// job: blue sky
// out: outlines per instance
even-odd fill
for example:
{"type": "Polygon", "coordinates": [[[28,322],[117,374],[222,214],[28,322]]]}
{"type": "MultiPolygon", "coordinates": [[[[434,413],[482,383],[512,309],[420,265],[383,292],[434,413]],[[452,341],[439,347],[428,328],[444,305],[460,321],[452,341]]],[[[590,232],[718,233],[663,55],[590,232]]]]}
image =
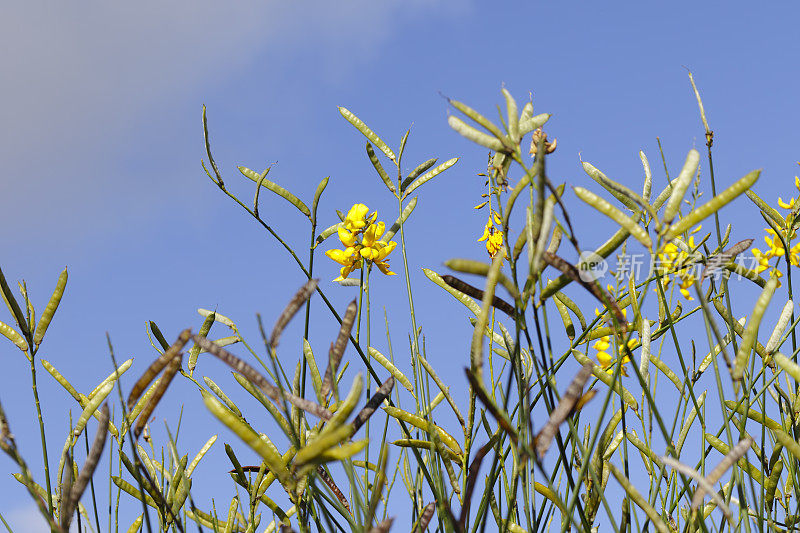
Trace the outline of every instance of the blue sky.
{"type": "MultiPolygon", "coordinates": [[[[554,181],[587,186],[578,155],[634,190],[642,185],[638,150],[647,152],[659,187],[665,183],[655,139],[660,136],[671,173],[677,171],[691,147],[704,148],[703,131],[684,67],[694,71],[714,134],[717,182],[725,186],[754,168],[765,169],[756,189],[764,199],[792,196],[798,156],[798,75],[797,8],[787,3],[763,8],[740,2],[603,5],[551,3],[409,2],[239,2],[233,7],[209,1],[161,3],[145,1],[126,5],[93,2],[65,5],[26,1],[8,9],[0,24],[2,82],[0,114],[0,223],[3,229],[0,263],[9,280],[25,279],[38,307],[44,305],[64,264],[71,270],[67,294],[40,353],[85,392],[111,371],[104,336],[109,331],[120,359],[135,357],[137,370],[154,356],[145,334],[145,321],[155,320],[170,338],[185,326],[199,327],[198,307],[214,308],[237,321],[253,346],[259,345],[255,312],[269,325],[304,279],[282,250],[209,182],[202,170],[201,105],[206,104],[215,157],[229,183],[246,199],[253,193],[235,165],[260,170],[273,163],[271,178],[309,202],[321,177],[332,176],[319,210],[322,227],[335,223],[335,212],[360,201],[378,209],[382,219],[394,220],[396,208],[363,153],[363,138],[337,113],[337,105],[350,108],[394,147],[407,128],[413,126],[406,154],[408,170],[429,157],[461,157],[459,164],[423,188],[407,234],[417,307],[431,359],[450,381],[462,383],[470,332],[464,311],[420,275],[421,266],[444,271],[443,262],[452,257],[484,258],[477,239],[485,219],[471,207],[480,201],[485,153],[448,129],[446,96],[457,98],[492,116],[504,85],[522,102],[532,92],[536,111],[554,114],[546,130],[559,141],[548,171],[554,181]]],[[[0,396],[31,465],[39,469],[38,440],[25,360],[10,343],[0,343],[0,396]]],[[[409,329],[402,278],[377,279],[375,309],[388,311],[396,354],[402,354],[409,329]]],[[[71,401],[43,370],[40,377],[52,462],[57,462],[71,401]]],[[[265,192],[261,208],[280,233],[302,250],[308,238],[302,217],[265,192]]],[[[2,513],[22,527],[31,507],[15,480],[1,476],[2,513]]],[[[728,207],[736,238],[760,237],[761,223],[746,199],[728,207]]],[[[587,247],[605,240],[613,224],[599,221],[568,194],[587,247]]],[[[184,444],[190,454],[210,434],[209,417],[198,409],[184,418],[184,444]]],[[[321,354],[336,332],[336,325],[318,304],[312,342],[321,354]]],[[[322,257],[316,271],[341,310],[354,293],[330,283],[337,270],[322,257]]],[[[221,441],[203,474],[225,484],[217,499],[230,493],[221,441]]],[[[217,362],[201,361],[201,369],[232,390],[236,385],[217,362]]],[[[175,421],[180,392],[155,415],[175,421]]],[[[291,361],[299,354],[296,332],[281,345],[291,361]]],[[[0,456],[0,472],[11,471],[11,462],[0,456]]],[[[220,427],[220,440],[235,440],[220,427]]],[[[372,327],[382,332],[381,315],[372,327]]]]}

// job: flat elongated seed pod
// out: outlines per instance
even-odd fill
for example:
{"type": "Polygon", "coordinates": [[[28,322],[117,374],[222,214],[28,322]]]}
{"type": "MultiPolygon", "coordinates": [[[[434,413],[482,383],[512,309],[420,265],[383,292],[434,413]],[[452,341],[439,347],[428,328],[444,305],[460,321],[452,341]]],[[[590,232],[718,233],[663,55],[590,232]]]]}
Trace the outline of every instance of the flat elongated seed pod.
{"type": "MultiPolygon", "coordinates": [[[[485,292],[467,283],[460,279],[450,275],[442,276],[443,281],[453,288],[471,297],[482,300],[485,292]]],[[[514,306],[497,296],[493,296],[491,305],[509,316],[513,318],[516,316],[514,306]]]]}
{"type": "Polygon", "coordinates": [[[286,326],[301,307],[311,296],[318,285],[319,279],[311,279],[302,286],[290,301],[277,320],[270,336],[270,347],[274,350],[277,346],[281,334],[286,326]]]}
{"type": "Polygon", "coordinates": [[[334,481],[327,472],[321,464],[317,468],[317,473],[321,479],[325,482],[337,498],[351,515],[352,517],[352,511],[346,498],[334,481]]]}
{"type": "Polygon", "coordinates": [[[356,317],[357,305],[355,298],[348,306],[342,320],[341,326],[336,340],[331,346],[329,353],[329,362],[323,380],[321,394],[324,399],[331,392],[333,383],[334,376],[343,355],[356,317]]]}
{"type": "Polygon", "coordinates": [[[426,505],[421,514],[419,520],[417,527],[414,531],[414,533],[425,533],[430,522],[433,517],[435,511],[436,505],[435,501],[426,505]]]}
{"type": "MultiPolygon", "coordinates": [[[[104,448],[109,426],[109,411],[108,404],[104,403],[100,411],[100,415],[98,427],[93,443],[83,467],[78,477],[69,494],[68,502],[65,508],[64,514],[61,515],[61,526],[65,531],[69,531],[72,516],[79,503],[80,499],[89,483],[100,459],[104,448]]],[[[62,494],[62,499],[67,497],[62,494]]]]}
{"type": "Polygon", "coordinates": [[[375,411],[390,395],[395,383],[395,377],[390,377],[382,383],[378,390],[370,399],[367,404],[358,414],[353,421],[354,433],[370,418],[375,411]]]}
{"type": "Polygon", "coordinates": [[[704,268],[701,276],[701,280],[704,280],[732,260],[738,255],[749,248],[753,241],[753,239],[747,239],[737,243],[723,252],[714,256],[708,260],[704,268]]]}
{"type": "Polygon", "coordinates": [[[568,387],[560,402],[552,412],[548,421],[535,438],[536,446],[536,452],[540,459],[544,456],[561,424],[569,415],[582,395],[584,386],[588,379],[592,374],[593,365],[590,363],[583,365],[568,387]]]}
{"type": "Polygon", "coordinates": [[[277,403],[284,399],[291,404],[324,420],[328,420],[332,415],[328,410],[317,404],[286,391],[282,391],[277,387],[271,384],[257,371],[244,361],[207,339],[196,336],[192,339],[204,349],[225,363],[248,380],[257,386],[271,399],[277,403]]]}
{"type": "Polygon", "coordinates": [[[158,386],[147,404],[141,413],[134,429],[134,436],[138,439],[149,418],[165,393],[169,385],[181,366],[182,360],[182,356],[179,352],[178,355],[171,358],[161,379],[158,386]]]}
{"type": "MultiPolygon", "coordinates": [[[[736,462],[747,453],[747,451],[752,443],[752,439],[748,437],[738,442],[722,460],[706,477],[707,483],[713,487],[726,471],[736,462]]],[[[706,489],[701,485],[695,492],[691,505],[692,509],[697,509],[702,502],[706,489]]]]}
{"type": "Polygon", "coordinates": [[[691,508],[694,512],[702,502],[703,495],[708,492],[714,502],[730,521],[732,514],[724,500],[715,490],[713,485],[704,477],[694,469],[678,461],[672,457],[665,456],[660,458],[663,463],[688,476],[694,479],[698,482],[698,487],[693,498],[693,503],[698,494],[700,494],[699,502],[697,506],[693,504],[691,508]]]}
{"type": "Polygon", "coordinates": [[[179,354],[181,350],[191,338],[191,330],[187,329],[182,331],[175,343],[150,365],[135,384],[131,391],[127,400],[127,410],[132,409],[136,402],[147,387],[167,364],[179,354]]]}
{"type": "Polygon", "coordinates": [[[587,282],[581,279],[578,269],[573,265],[556,255],[545,251],[543,255],[546,262],[560,271],[565,275],[582,286],[613,312],[624,333],[626,329],[627,321],[615,300],[596,283],[587,282]]]}

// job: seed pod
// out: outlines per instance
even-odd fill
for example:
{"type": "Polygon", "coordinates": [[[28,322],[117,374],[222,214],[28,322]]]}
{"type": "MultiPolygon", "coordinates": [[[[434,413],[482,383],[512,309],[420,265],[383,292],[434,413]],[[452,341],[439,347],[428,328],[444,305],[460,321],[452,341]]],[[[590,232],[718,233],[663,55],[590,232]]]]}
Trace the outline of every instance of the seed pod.
{"type": "MultiPolygon", "coordinates": [[[[753,441],[749,436],[739,441],[711,472],[704,477],[711,487],[710,493],[715,492],[713,487],[726,471],[736,462],[741,458],[745,456],[753,441]]],[[[697,509],[702,503],[704,495],[708,487],[699,487],[695,492],[692,499],[691,506],[693,510],[697,509]]]]}
{"type": "Polygon", "coordinates": [[[786,221],[783,216],[770,206],[754,192],[751,189],[744,192],[752,202],[766,215],[776,224],[783,229],[787,229],[786,221]]]}
{"type": "Polygon", "coordinates": [[[557,298],[554,298],[553,300],[556,306],[558,312],[562,320],[567,335],[570,341],[573,341],[575,337],[575,328],[568,311],[566,306],[557,298]]]}
{"type": "Polygon", "coordinates": [[[459,158],[452,158],[437,166],[424,174],[410,184],[407,189],[404,190],[403,197],[404,198],[411,194],[415,190],[419,187],[445,171],[451,167],[457,162],[459,158]]]}
{"type": "Polygon", "coordinates": [[[322,179],[318,186],[317,186],[312,204],[312,221],[316,224],[317,216],[317,210],[320,198],[327,186],[330,178],[329,176],[322,179]]]}
{"type": "Polygon", "coordinates": [[[388,379],[383,382],[376,392],[370,399],[367,404],[354,419],[352,424],[354,433],[369,419],[377,408],[379,406],[389,397],[395,383],[395,378],[390,376],[388,379]]]}
{"type": "Polygon", "coordinates": [[[521,137],[528,133],[543,127],[552,115],[547,113],[543,113],[529,118],[521,119],[519,123],[519,130],[521,137]]]}
{"type": "Polygon", "coordinates": [[[504,138],[504,133],[495,124],[472,108],[460,102],[454,100],[448,99],[448,102],[454,107],[468,117],[483,127],[493,135],[499,139],[504,138]]]}
{"type": "Polygon", "coordinates": [[[329,227],[324,230],[317,236],[316,241],[315,247],[322,242],[328,238],[332,235],[337,234],[339,229],[345,226],[343,222],[338,223],[333,225],[329,227]]]}
{"type": "MultiPolygon", "coordinates": [[[[488,263],[469,259],[456,258],[445,261],[445,266],[457,272],[471,274],[488,277],[492,268],[492,263],[488,263]]],[[[517,288],[502,272],[498,272],[498,281],[515,299],[519,294],[517,288]]],[[[457,284],[457,288],[463,292],[468,293],[464,289],[465,283],[458,279],[457,284]]],[[[442,277],[447,283],[449,278],[442,277]]],[[[452,278],[452,280],[457,280],[457,278],[452,278]]],[[[470,294],[476,297],[476,294],[470,294]]]]}
{"type": "Polygon", "coordinates": [[[406,221],[414,210],[417,204],[417,197],[413,197],[403,210],[398,218],[388,230],[383,235],[379,242],[388,243],[395,234],[406,221]]]}
{"type": "Polygon", "coordinates": [[[388,358],[373,347],[368,347],[368,354],[386,369],[399,382],[413,395],[414,390],[413,386],[409,380],[388,358]]]}
{"type": "Polygon", "coordinates": [[[283,198],[294,206],[306,216],[311,218],[311,212],[307,206],[297,197],[286,189],[275,183],[265,178],[266,173],[260,174],[246,167],[240,166],[238,168],[243,175],[256,183],[270,190],[283,198]]]}
{"type": "Polygon", "coordinates": [[[643,151],[639,151],[639,155],[644,169],[645,177],[643,188],[642,197],[648,203],[650,200],[652,188],[652,175],[649,163],[643,151]]]}
{"type": "MultiPolygon", "coordinates": [[[[447,291],[460,299],[460,295],[466,295],[463,297],[473,297],[477,299],[483,300],[485,292],[467,283],[460,279],[450,275],[445,275],[440,278],[447,286],[458,291],[458,296],[455,292],[447,291]]],[[[513,318],[516,314],[514,306],[497,296],[493,296],[491,306],[505,313],[509,316],[513,318]]],[[[468,301],[474,303],[476,308],[473,312],[477,315],[480,309],[474,301],[470,299],[468,301]]],[[[472,305],[461,301],[468,307],[472,310],[472,305]]],[[[489,273],[487,268],[483,276],[489,273]]],[[[505,277],[501,272],[499,275],[505,277]]],[[[510,287],[514,286],[509,282],[510,287]]]]}
{"type": "Polygon", "coordinates": [[[518,143],[521,136],[519,126],[519,113],[517,104],[510,92],[506,89],[502,87],[501,91],[505,99],[507,110],[507,122],[509,134],[512,140],[516,143],[518,143]]]}
{"type": "Polygon", "coordinates": [[[308,300],[316,289],[320,279],[310,279],[301,287],[287,305],[277,320],[271,334],[269,342],[270,348],[274,351],[277,347],[278,341],[281,334],[290,321],[299,310],[308,300]]]}
{"type": "Polygon", "coordinates": [[[245,422],[240,419],[217,400],[209,395],[204,395],[203,399],[206,406],[213,415],[238,436],[264,460],[270,472],[287,488],[294,484],[281,456],[277,453],[245,422]]]}
{"type": "Polygon", "coordinates": [[[360,119],[347,109],[340,106],[338,109],[341,115],[365,136],[371,143],[377,147],[389,158],[394,162],[396,159],[395,155],[385,142],[381,139],[360,119]]]}
{"type": "Polygon", "coordinates": [[[323,380],[321,390],[322,397],[325,398],[331,391],[334,383],[335,375],[347,344],[350,334],[356,318],[357,306],[356,300],[352,300],[348,306],[343,317],[340,329],[335,343],[332,343],[329,351],[329,360],[323,380]]]}
{"type": "MultiPolygon", "coordinates": [[[[476,301],[460,290],[453,287],[446,282],[443,277],[434,271],[423,267],[423,273],[433,282],[445,290],[470,310],[476,317],[480,312],[480,306],[475,302],[476,301]]],[[[482,300],[482,291],[480,297],[482,300]]]]}
{"type": "Polygon", "coordinates": [[[338,427],[326,432],[322,432],[314,439],[307,442],[305,446],[300,449],[295,457],[293,464],[299,466],[308,463],[315,459],[323,453],[346,440],[352,435],[352,425],[341,425],[338,427]]]}
{"type": "Polygon", "coordinates": [[[11,290],[1,269],[0,270],[0,292],[7,306],[15,320],[23,335],[26,336],[29,334],[29,327],[24,315],[11,290]]]}
{"type": "Polygon", "coordinates": [[[435,431],[444,444],[457,454],[461,455],[464,453],[456,440],[444,430],[440,427],[418,416],[398,408],[390,406],[385,406],[384,409],[391,417],[400,420],[420,429],[431,433],[435,431]]]}
{"type": "MultiPolygon", "coordinates": [[[[214,312],[206,316],[198,332],[199,337],[207,337],[208,334],[216,318],[216,313],[214,312]]],[[[197,344],[189,350],[189,357],[187,367],[191,375],[197,364],[197,359],[200,353],[201,349],[197,344]]]]}
{"type": "Polygon", "coordinates": [[[779,342],[790,322],[793,312],[793,302],[790,298],[787,302],[784,307],[773,331],[765,347],[766,354],[771,354],[778,346],[779,342]]]}
{"type": "Polygon", "coordinates": [[[577,401],[578,401],[583,393],[583,389],[585,384],[592,372],[593,364],[589,363],[583,365],[568,387],[560,402],[552,412],[548,421],[535,437],[535,447],[539,460],[543,458],[558,430],[558,428],[567,418],[573,410],[577,401]]]}
{"type": "Polygon", "coordinates": [[[418,521],[417,526],[414,530],[415,533],[425,533],[429,524],[433,517],[435,511],[436,505],[435,501],[426,505],[423,510],[418,521]]]}
{"type": "Polygon", "coordinates": [[[778,460],[773,467],[771,471],[765,488],[766,490],[765,499],[767,506],[768,512],[771,513],[775,502],[775,496],[778,484],[782,475],[783,467],[783,460],[778,460]]]}
{"type": "Polygon", "coordinates": [[[460,119],[452,115],[448,117],[448,122],[451,128],[464,137],[469,140],[494,151],[502,151],[504,148],[502,141],[497,138],[476,129],[468,125],[460,119]]]}
{"type": "Polygon", "coordinates": [[[583,188],[579,187],[573,187],[575,193],[579,198],[616,222],[647,248],[652,248],[652,241],[645,229],[640,226],[637,222],[639,217],[631,218],[602,198],[583,188]]]}
{"type": "Polygon", "coordinates": [[[350,390],[348,394],[338,407],[329,421],[328,420],[320,433],[321,434],[341,426],[345,422],[360,400],[363,389],[363,378],[360,372],[354,380],[350,390]]]}
{"type": "Polygon", "coordinates": [[[182,354],[179,353],[177,356],[172,357],[168,363],[163,375],[159,380],[158,385],[152,396],[142,411],[134,428],[134,436],[138,439],[142,431],[147,423],[155,408],[162,398],[175,375],[181,367],[182,359],[182,354]]]}
{"type": "Polygon", "coordinates": [[[0,321],[0,333],[14,343],[18,348],[24,352],[27,352],[28,348],[28,344],[23,337],[10,326],[0,321]]]}
{"type": "Polygon", "coordinates": [[[664,214],[664,224],[670,224],[677,214],[688,187],[691,182],[694,178],[699,164],[699,152],[694,149],[689,151],[683,167],[673,186],[672,192],[667,203],[664,214]]]}
{"type": "Polygon", "coordinates": [[[424,172],[431,168],[439,159],[433,158],[420,164],[412,170],[409,174],[403,181],[400,188],[400,192],[405,192],[406,188],[420,175],[424,172]]]}
{"type": "Polygon", "coordinates": [[[366,151],[369,159],[381,179],[387,187],[392,193],[396,193],[396,188],[391,179],[383,167],[376,155],[369,140],[366,144],[366,151]]]}
{"type": "Polygon", "coordinates": [[[661,517],[657,510],[650,505],[649,503],[635,487],[629,479],[621,472],[617,468],[613,463],[608,462],[604,464],[610,471],[623,488],[633,502],[637,504],[645,513],[659,533],[670,533],[670,529],[661,517]]]}
{"type": "Polygon", "coordinates": [[[310,372],[314,389],[321,401],[320,395],[322,384],[321,376],[310,344],[307,339],[303,339],[303,353],[310,372]]]}
{"type": "Polygon", "coordinates": [[[237,328],[234,322],[229,318],[214,311],[209,310],[201,308],[198,308],[197,311],[201,316],[206,317],[213,313],[215,316],[215,321],[223,324],[227,326],[234,331],[237,331],[237,328]]]}
{"type": "Polygon", "coordinates": [[[634,211],[638,210],[640,206],[643,207],[644,200],[628,188],[617,182],[608,178],[605,174],[589,163],[584,161],[582,166],[587,175],[613,195],[618,200],[625,206],[634,211]]]}
{"type": "MultiPolygon", "coordinates": [[[[688,215],[669,227],[665,235],[665,239],[670,240],[691,228],[729,203],[751,187],[758,179],[760,175],[760,170],[755,170],[742,177],[729,187],[701,206],[691,211],[688,215]]],[[[666,218],[665,212],[665,220],[672,220],[666,218]]]]}
{"type": "Polygon", "coordinates": [[[762,292],[757,301],[750,316],[745,330],[742,337],[742,342],[736,355],[732,375],[733,379],[737,381],[741,381],[746,366],[749,360],[750,354],[754,347],[760,323],[777,286],[777,279],[771,278],[762,292]]]}

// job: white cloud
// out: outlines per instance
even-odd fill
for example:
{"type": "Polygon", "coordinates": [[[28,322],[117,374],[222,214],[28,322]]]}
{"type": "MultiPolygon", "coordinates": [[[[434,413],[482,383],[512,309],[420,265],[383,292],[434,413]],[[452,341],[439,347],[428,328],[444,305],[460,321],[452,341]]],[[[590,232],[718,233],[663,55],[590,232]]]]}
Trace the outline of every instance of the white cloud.
{"type": "MultiPolygon", "coordinates": [[[[194,94],[210,91],[228,76],[236,75],[257,56],[272,48],[290,56],[295,50],[318,48],[332,79],[339,76],[355,63],[374,58],[382,41],[403,13],[413,13],[429,3],[374,2],[366,0],[332,3],[321,0],[302,2],[267,2],[248,0],[230,3],[211,0],[58,3],[34,1],[10,4],[0,20],[0,67],[4,80],[0,88],[0,162],[0,223],[7,223],[22,213],[23,199],[35,199],[40,214],[33,229],[67,223],[72,213],[97,210],[104,200],[118,195],[126,179],[106,166],[121,150],[125,132],[140,126],[151,111],[194,94]]],[[[136,203],[135,193],[127,202],[136,203]]]]}

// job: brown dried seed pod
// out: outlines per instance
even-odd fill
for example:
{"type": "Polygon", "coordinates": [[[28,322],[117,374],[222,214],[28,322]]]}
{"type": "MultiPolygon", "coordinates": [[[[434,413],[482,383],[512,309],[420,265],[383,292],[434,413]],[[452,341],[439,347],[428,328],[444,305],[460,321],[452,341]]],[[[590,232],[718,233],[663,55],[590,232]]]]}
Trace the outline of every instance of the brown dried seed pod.
{"type": "Polygon", "coordinates": [[[382,383],[378,390],[370,399],[365,407],[358,413],[353,422],[353,433],[355,433],[369,418],[374,412],[390,395],[395,383],[395,378],[390,376],[389,378],[382,383]]]}
{"type": "Polygon", "coordinates": [[[194,342],[225,363],[263,391],[272,400],[277,403],[284,399],[291,404],[324,420],[328,420],[332,415],[328,410],[317,404],[281,389],[271,384],[257,371],[244,361],[205,338],[193,336],[194,342]]]}
{"type": "Polygon", "coordinates": [[[191,337],[191,329],[185,329],[179,336],[175,343],[150,365],[135,384],[130,393],[127,402],[127,409],[131,410],[141,395],[164,367],[179,354],[191,337]]]}
{"type": "Polygon", "coordinates": [[[436,505],[435,501],[426,505],[421,514],[419,520],[418,525],[414,532],[415,533],[425,533],[428,525],[433,517],[435,511],[436,505]]]}
{"type": "Polygon", "coordinates": [[[103,452],[108,431],[109,423],[109,411],[108,404],[104,403],[100,411],[100,416],[97,431],[93,443],[78,477],[69,494],[69,500],[65,508],[65,512],[61,517],[61,526],[65,531],[69,531],[70,524],[74,513],[83,494],[91,479],[103,452]]]}
{"type": "Polygon", "coordinates": [[[355,298],[348,306],[342,320],[340,330],[335,343],[332,343],[329,353],[329,363],[324,376],[321,392],[321,395],[324,399],[331,391],[336,371],[343,355],[356,317],[357,305],[355,298]]]}
{"type": "Polygon", "coordinates": [[[322,465],[317,466],[317,473],[320,477],[326,484],[330,488],[337,498],[352,516],[352,511],[346,498],[334,481],[329,475],[322,465]]]}
{"type": "MultiPolygon", "coordinates": [[[[445,275],[441,277],[448,285],[461,292],[478,300],[482,300],[485,292],[467,283],[460,279],[450,275],[445,275]]],[[[491,305],[509,316],[513,318],[516,316],[514,306],[497,296],[494,296],[491,305]]]]}
{"type": "Polygon", "coordinates": [[[590,362],[583,365],[568,387],[563,397],[556,407],[552,412],[548,421],[535,437],[535,447],[537,455],[540,459],[543,457],[550,445],[559,427],[573,410],[577,403],[581,398],[584,386],[588,379],[592,374],[593,364],[590,362]]]}
{"type": "Polygon", "coordinates": [[[274,350],[277,346],[279,338],[281,334],[286,326],[301,307],[310,297],[316,289],[319,279],[311,279],[302,286],[287,305],[277,320],[270,337],[270,347],[274,350]]]}
{"type": "Polygon", "coordinates": [[[155,408],[162,398],[175,375],[181,367],[182,360],[182,356],[179,352],[176,357],[171,358],[157,388],[141,413],[134,429],[135,438],[138,439],[153,412],[155,408]]]}

